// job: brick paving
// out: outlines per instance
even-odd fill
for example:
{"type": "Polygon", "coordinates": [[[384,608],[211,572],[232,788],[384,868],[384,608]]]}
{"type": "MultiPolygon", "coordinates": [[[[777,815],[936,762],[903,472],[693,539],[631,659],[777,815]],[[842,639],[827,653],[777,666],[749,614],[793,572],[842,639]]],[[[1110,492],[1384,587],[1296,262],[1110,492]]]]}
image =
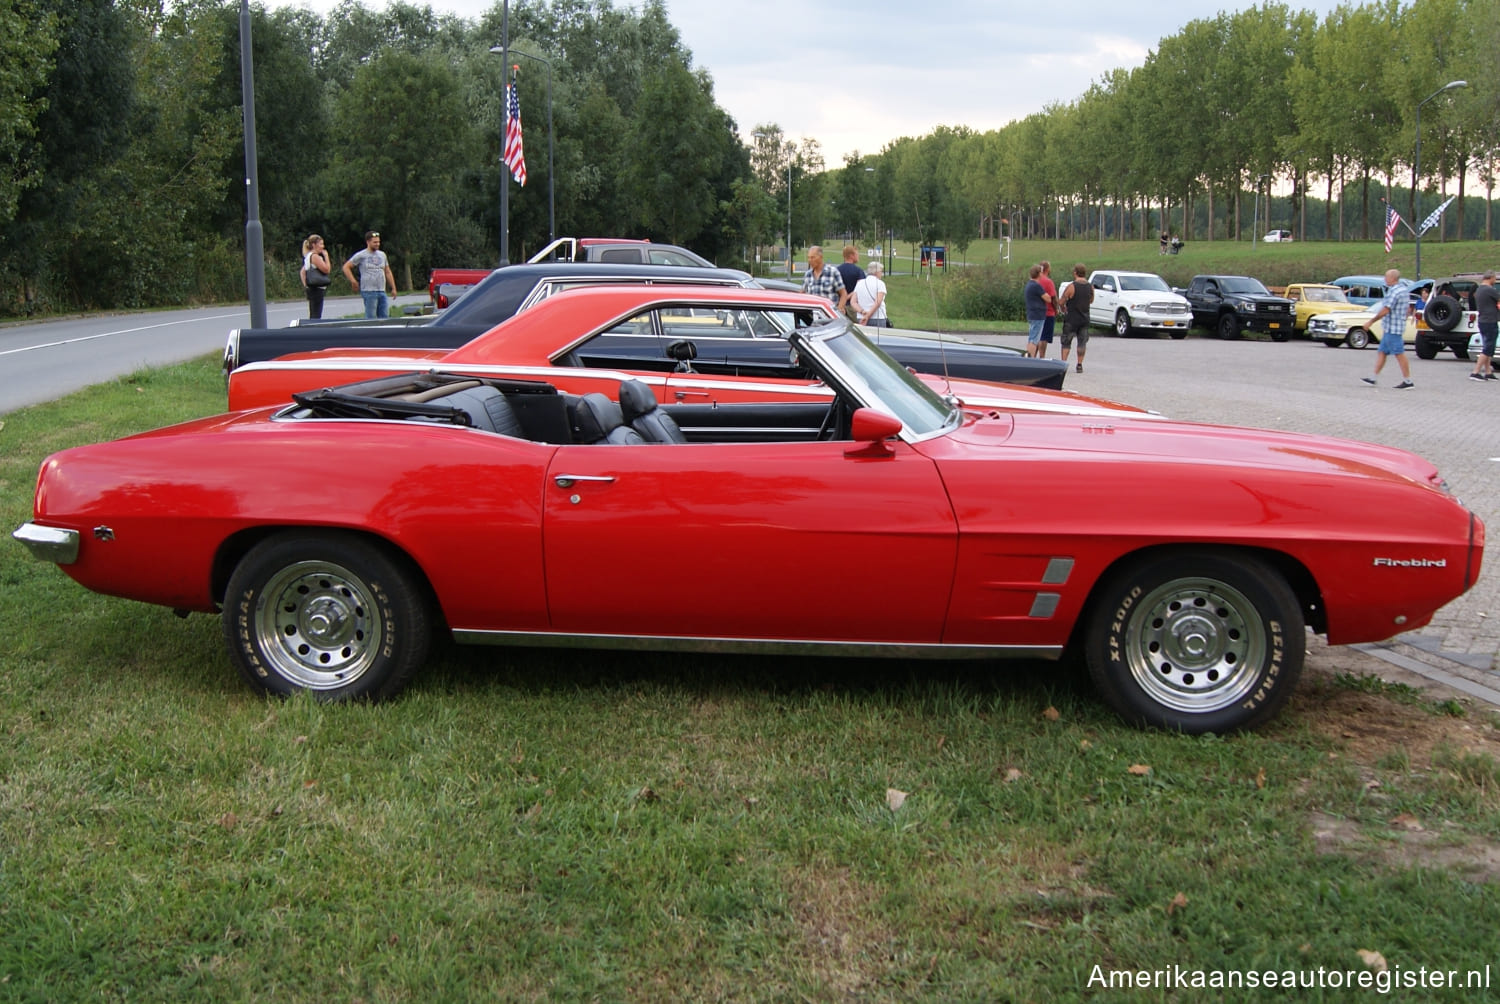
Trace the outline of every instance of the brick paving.
{"type": "MultiPolygon", "coordinates": [[[[1187,339],[1147,338],[1121,339],[1097,332],[1091,337],[1084,373],[1068,372],[1066,389],[1150,408],[1175,418],[1317,433],[1388,444],[1422,455],[1438,467],[1454,494],[1485,521],[1489,538],[1485,565],[1475,588],[1440,610],[1430,625],[1379,646],[1361,646],[1361,650],[1387,649],[1408,661],[1442,668],[1443,672],[1500,691],[1500,558],[1494,542],[1500,541],[1500,380],[1481,383],[1466,378],[1473,365],[1446,352],[1427,362],[1408,352],[1415,388],[1395,391],[1401,373],[1394,360],[1388,361],[1375,388],[1359,380],[1372,372],[1377,356],[1373,350],[1330,349],[1318,342],[1222,341],[1197,331],[1187,339]]],[[[965,338],[1022,347],[1024,334],[980,336],[965,333],[965,338]]]]}

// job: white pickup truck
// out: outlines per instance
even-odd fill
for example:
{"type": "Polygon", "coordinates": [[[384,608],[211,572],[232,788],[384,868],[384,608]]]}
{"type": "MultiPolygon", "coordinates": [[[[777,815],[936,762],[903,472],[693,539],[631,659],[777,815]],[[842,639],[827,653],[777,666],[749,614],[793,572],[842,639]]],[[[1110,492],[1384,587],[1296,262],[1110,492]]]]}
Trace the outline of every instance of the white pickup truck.
{"type": "Polygon", "coordinates": [[[1102,270],[1093,272],[1089,280],[1094,292],[1090,312],[1090,320],[1093,325],[1110,328],[1121,338],[1138,331],[1166,331],[1174,339],[1185,339],[1192,325],[1191,309],[1186,298],[1174,292],[1164,279],[1154,273],[1102,270]]]}

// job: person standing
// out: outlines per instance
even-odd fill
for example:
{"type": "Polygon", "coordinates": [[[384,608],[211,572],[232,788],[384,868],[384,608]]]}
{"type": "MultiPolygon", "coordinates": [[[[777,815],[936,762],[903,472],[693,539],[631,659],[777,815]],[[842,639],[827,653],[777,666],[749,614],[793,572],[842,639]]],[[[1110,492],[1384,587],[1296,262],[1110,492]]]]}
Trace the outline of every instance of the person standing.
{"type": "Polygon", "coordinates": [[[1061,357],[1064,364],[1068,362],[1073,341],[1077,338],[1078,348],[1076,372],[1081,373],[1089,337],[1089,317],[1093,294],[1093,288],[1086,278],[1085,264],[1079,263],[1073,267],[1073,277],[1061,294],[1060,301],[1064,310],[1061,343],[1061,357]]]}
{"type": "Polygon", "coordinates": [[[837,268],[843,280],[846,292],[845,296],[840,302],[840,309],[845,311],[852,319],[857,319],[857,306],[854,300],[855,287],[865,276],[865,272],[857,265],[858,251],[852,244],[846,244],[842,250],[843,262],[837,268]]]}
{"type": "Polygon", "coordinates": [[[1481,349],[1469,378],[1479,380],[1494,380],[1493,361],[1496,345],[1497,333],[1500,329],[1500,291],[1495,287],[1496,271],[1487,269],[1473,295],[1475,308],[1478,314],[1478,328],[1481,339],[1481,349]]]}
{"type": "Polygon", "coordinates": [[[396,295],[396,283],[386,255],[381,249],[381,235],[373,230],[364,233],[366,248],[352,256],[345,262],[342,271],[352,286],[358,288],[364,303],[366,318],[385,318],[389,316],[389,304],[388,289],[392,298],[396,295]],[[358,280],[354,277],[353,269],[357,266],[360,272],[358,280]]]}
{"type": "Polygon", "coordinates": [[[1374,386],[1388,357],[1394,354],[1403,376],[1403,380],[1395,385],[1395,389],[1409,389],[1415,386],[1410,377],[1410,367],[1405,355],[1404,332],[1411,311],[1409,283],[1402,281],[1399,270],[1389,269],[1385,275],[1386,292],[1380,307],[1371,319],[1371,324],[1383,318],[1383,332],[1378,351],[1373,375],[1361,378],[1363,382],[1374,386]]]}
{"type": "Polygon", "coordinates": [[[1046,316],[1046,305],[1044,289],[1038,280],[1042,271],[1040,265],[1032,265],[1028,271],[1028,281],[1023,290],[1023,296],[1028,327],[1027,345],[1025,354],[1029,357],[1037,357],[1039,352],[1039,342],[1046,316]]]}
{"type": "Polygon", "coordinates": [[[1056,288],[1050,274],[1050,261],[1043,260],[1039,263],[1041,271],[1038,281],[1042,285],[1046,307],[1043,329],[1038,342],[1038,357],[1046,358],[1054,338],[1056,315],[1056,288]]]}
{"type": "Polygon", "coordinates": [[[804,293],[822,297],[828,300],[841,312],[848,296],[842,276],[834,266],[825,262],[821,247],[814,245],[808,249],[808,267],[804,273],[802,288],[804,293]]]}
{"type": "Polygon", "coordinates": [[[324,240],[320,235],[312,234],[303,242],[303,261],[300,276],[309,306],[309,319],[321,319],[326,290],[330,282],[331,265],[324,240]]]}
{"type": "Polygon", "coordinates": [[[887,316],[885,305],[886,287],[882,280],[883,264],[876,260],[869,263],[867,272],[856,285],[853,294],[858,323],[865,326],[888,328],[892,326],[887,316]]]}

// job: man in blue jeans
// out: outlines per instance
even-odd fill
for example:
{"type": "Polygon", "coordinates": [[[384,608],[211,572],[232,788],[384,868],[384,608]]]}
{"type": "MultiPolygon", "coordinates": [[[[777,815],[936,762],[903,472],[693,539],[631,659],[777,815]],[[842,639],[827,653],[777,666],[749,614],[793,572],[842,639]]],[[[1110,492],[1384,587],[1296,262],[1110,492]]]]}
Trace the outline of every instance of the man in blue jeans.
{"type": "Polygon", "coordinates": [[[359,288],[364,304],[366,318],[385,318],[389,316],[389,299],[386,293],[388,288],[392,297],[396,295],[396,284],[386,256],[380,249],[381,237],[377,231],[367,231],[364,235],[367,248],[350,257],[343,266],[342,270],[351,285],[359,288]],[[353,269],[357,266],[360,272],[358,281],[354,278],[353,269]]]}

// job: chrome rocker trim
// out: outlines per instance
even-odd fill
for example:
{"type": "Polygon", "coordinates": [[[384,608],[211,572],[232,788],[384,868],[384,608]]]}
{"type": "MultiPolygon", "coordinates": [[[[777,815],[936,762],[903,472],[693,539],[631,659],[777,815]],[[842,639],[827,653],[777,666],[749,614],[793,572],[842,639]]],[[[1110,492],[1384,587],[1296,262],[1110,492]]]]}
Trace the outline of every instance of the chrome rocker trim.
{"type": "Polygon", "coordinates": [[[27,522],[13,532],[12,537],[28,548],[35,558],[61,565],[71,564],[77,561],[80,535],[76,530],[53,528],[27,522]]]}
{"type": "Polygon", "coordinates": [[[505,646],[586,648],[640,651],[674,651],[690,652],[945,659],[1025,658],[1060,659],[1063,646],[975,645],[950,645],[911,643],[796,640],[549,633],[454,629],[454,641],[465,644],[505,646]]]}

